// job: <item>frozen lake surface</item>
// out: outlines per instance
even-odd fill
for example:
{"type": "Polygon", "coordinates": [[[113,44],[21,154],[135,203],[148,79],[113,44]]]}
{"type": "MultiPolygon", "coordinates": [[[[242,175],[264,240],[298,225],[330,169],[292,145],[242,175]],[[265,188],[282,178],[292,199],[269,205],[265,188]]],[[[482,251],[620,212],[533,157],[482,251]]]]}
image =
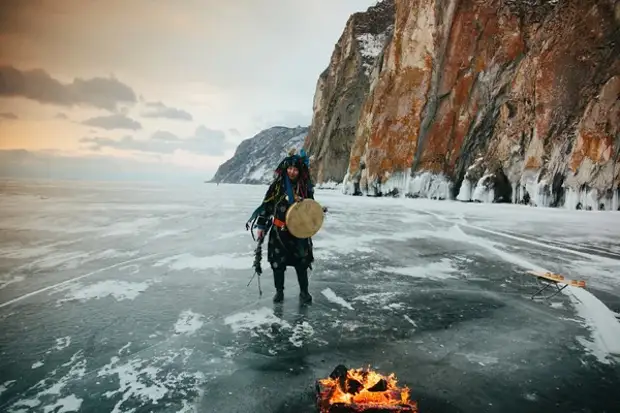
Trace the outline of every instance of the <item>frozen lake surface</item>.
{"type": "Polygon", "coordinates": [[[262,198],[266,187],[215,185],[171,188],[114,184],[2,182],[0,200],[0,412],[280,412],[314,412],[314,383],[341,363],[351,367],[373,366],[383,373],[395,372],[401,384],[408,385],[422,412],[620,412],[620,322],[620,214],[616,212],[571,211],[510,205],[468,204],[442,201],[348,197],[333,191],[318,191],[316,199],[329,209],[323,229],[314,239],[316,260],[309,282],[315,303],[308,307],[299,306],[297,281],[292,268],[287,273],[284,305],[272,305],[273,282],[264,253],[263,297],[259,299],[256,283],[246,286],[251,276],[254,243],[243,225],[262,198]],[[588,282],[586,290],[570,287],[547,302],[528,298],[537,288],[528,270],[548,270],[588,282]]]}

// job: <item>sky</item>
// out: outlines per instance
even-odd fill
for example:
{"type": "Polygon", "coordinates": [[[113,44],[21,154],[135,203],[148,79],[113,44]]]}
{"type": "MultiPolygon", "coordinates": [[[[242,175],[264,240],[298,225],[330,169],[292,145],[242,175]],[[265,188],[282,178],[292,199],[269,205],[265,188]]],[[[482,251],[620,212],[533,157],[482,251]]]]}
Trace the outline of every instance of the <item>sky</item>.
{"type": "Polygon", "coordinates": [[[0,7],[0,176],[41,177],[72,179],[209,179],[221,163],[232,156],[238,143],[271,126],[307,126],[311,123],[313,98],[318,77],[327,66],[335,45],[350,15],[374,5],[377,0],[229,0],[185,0],[177,2],[162,0],[2,0],[0,7]]]}

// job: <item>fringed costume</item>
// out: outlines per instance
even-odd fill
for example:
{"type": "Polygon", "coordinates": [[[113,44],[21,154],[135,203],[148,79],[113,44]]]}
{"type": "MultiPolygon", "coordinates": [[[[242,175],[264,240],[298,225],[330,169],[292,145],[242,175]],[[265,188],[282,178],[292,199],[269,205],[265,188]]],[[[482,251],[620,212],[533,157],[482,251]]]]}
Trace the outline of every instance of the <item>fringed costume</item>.
{"type": "Polygon", "coordinates": [[[255,227],[269,233],[268,248],[268,259],[274,274],[274,283],[276,291],[274,301],[278,302],[283,300],[284,281],[286,268],[290,266],[295,268],[300,289],[300,298],[306,302],[310,302],[312,298],[308,291],[308,269],[312,269],[313,255],[311,238],[303,239],[297,238],[288,231],[285,223],[287,210],[293,203],[307,198],[314,199],[313,187],[310,176],[309,161],[303,150],[297,156],[293,151],[279,164],[275,172],[275,178],[268,189],[261,205],[254,213],[250,219],[255,227]],[[299,174],[295,180],[290,180],[286,169],[291,166],[297,167],[299,174]]]}

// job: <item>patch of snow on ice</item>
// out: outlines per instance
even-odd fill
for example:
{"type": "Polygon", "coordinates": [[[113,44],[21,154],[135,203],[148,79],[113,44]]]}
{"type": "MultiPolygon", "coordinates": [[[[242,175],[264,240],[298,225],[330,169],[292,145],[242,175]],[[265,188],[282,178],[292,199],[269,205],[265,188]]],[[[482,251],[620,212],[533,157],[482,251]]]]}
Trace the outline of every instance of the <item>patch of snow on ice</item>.
{"type": "Polygon", "coordinates": [[[73,252],[59,252],[47,255],[42,258],[25,265],[25,267],[31,268],[46,269],[44,270],[60,267],[70,269],[75,269],[88,259],[89,253],[82,251],[75,251],[73,252]]]}
{"type": "Polygon", "coordinates": [[[124,266],[119,268],[119,271],[125,271],[132,275],[136,274],[140,272],[140,266],[137,264],[129,264],[131,265],[124,266]]]}
{"type": "Polygon", "coordinates": [[[135,256],[140,252],[136,251],[120,251],[113,249],[107,249],[97,253],[89,253],[89,256],[93,259],[110,259],[124,257],[130,258],[135,256]]]}
{"type": "Polygon", "coordinates": [[[68,347],[71,343],[71,339],[70,335],[65,337],[59,338],[56,339],[56,345],[55,350],[60,351],[68,347]]]}
{"type": "Polygon", "coordinates": [[[442,280],[453,278],[455,278],[454,274],[457,270],[453,265],[451,260],[443,258],[441,261],[424,265],[408,267],[388,267],[384,269],[384,271],[393,273],[403,275],[419,278],[442,280]]]}
{"type": "Polygon", "coordinates": [[[3,393],[15,384],[17,382],[14,380],[10,380],[5,382],[2,384],[0,384],[0,396],[3,393]]]}
{"type": "Polygon", "coordinates": [[[357,329],[362,327],[361,325],[352,321],[345,321],[337,320],[332,323],[332,327],[344,329],[351,332],[356,330],[357,329]]]}
{"type": "Polygon", "coordinates": [[[306,321],[301,322],[303,323],[296,324],[293,330],[293,333],[289,340],[294,346],[299,347],[303,346],[303,341],[314,334],[314,330],[310,324],[306,321]]]}
{"type": "Polygon", "coordinates": [[[341,297],[338,296],[334,291],[329,288],[326,288],[321,292],[328,300],[329,301],[351,310],[354,310],[353,306],[341,297]]]}
{"type": "Polygon", "coordinates": [[[21,282],[25,280],[25,277],[23,276],[14,276],[13,278],[5,280],[0,280],[0,289],[4,289],[5,288],[9,285],[14,283],[21,282]]]}
{"type": "Polygon", "coordinates": [[[121,221],[114,224],[108,230],[101,235],[105,237],[112,236],[134,235],[140,232],[146,228],[154,226],[160,222],[160,218],[139,218],[128,221],[121,221]]]}
{"type": "Polygon", "coordinates": [[[59,366],[59,368],[68,367],[69,369],[67,373],[59,378],[56,376],[58,369],[54,370],[47,375],[45,379],[41,380],[30,389],[39,391],[33,397],[19,400],[12,404],[7,412],[14,413],[23,412],[23,407],[33,408],[40,406],[44,401],[52,404],[48,404],[43,407],[43,413],[72,412],[78,412],[81,406],[82,400],[71,394],[65,396],[61,398],[59,397],[70,383],[81,381],[86,373],[86,361],[84,358],[82,349],[72,356],[68,362],[59,366]]]}
{"type": "Polygon", "coordinates": [[[222,254],[203,257],[197,257],[191,254],[187,253],[161,259],[153,265],[156,267],[167,265],[170,269],[178,271],[188,269],[199,270],[223,268],[230,269],[247,269],[251,267],[251,257],[247,254],[222,254]]]}
{"type": "Polygon", "coordinates": [[[169,351],[169,353],[144,360],[139,358],[133,359],[124,364],[120,364],[120,358],[115,356],[110,359],[110,363],[103,367],[98,373],[98,377],[117,377],[119,384],[118,390],[105,392],[102,397],[109,398],[116,397],[119,393],[123,396],[115,405],[111,413],[119,413],[133,411],[132,407],[138,405],[146,411],[152,411],[151,405],[156,405],[166,396],[180,400],[185,400],[190,396],[198,396],[199,388],[205,377],[201,372],[189,372],[187,368],[183,368],[179,371],[168,367],[180,363],[185,364],[188,358],[192,354],[192,350],[184,348],[180,350],[169,351]],[[174,361],[179,357],[181,361],[174,361]]]}
{"type": "Polygon", "coordinates": [[[230,326],[233,332],[237,333],[243,331],[253,331],[269,326],[276,325],[287,328],[291,328],[290,324],[284,320],[281,319],[274,314],[273,310],[266,307],[263,307],[259,309],[235,314],[228,316],[224,319],[224,323],[230,326]]]}
{"type": "Polygon", "coordinates": [[[59,399],[52,405],[47,405],[44,409],[44,413],[60,413],[79,412],[82,404],[83,400],[76,397],[76,396],[72,394],[65,397],[59,399]]]}
{"type": "Polygon", "coordinates": [[[179,318],[175,324],[174,329],[176,334],[181,334],[192,335],[202,327],[204,323],[203,320],[204,316],[200,314],[195,313],[190,310],[186,310],[180,314],[179,318]]]}
{"type": "Polygon", "coordinates": [[[179,229],[175,230],[163,230],[159,231],[154,235],[150,238],[153,240],[159,239],[171,236],[173,236],[181,234],[187,230],[184,229],[179,229]]]}
{"type": "Polygon", "coordinates": [[[118,354],[121,355],[122,355],[122,353],[130,347],[132,343],[130,342],[129,342],[125,345],[120,349],[119,348],[118,354]]]}
{"type": "Polygon", "coordinates": [[[16,245],[12,246],[3,246],[2,251],[0,251],[0,256],[4,258],[13,259],[28,259],[46,255],[52,252],[53,248],[49,245],[43,246],[37,246],[27,247],[20,245],[16,245]]]}
{"type": "Polygon", "coordinates": [[[373,304],[377,303],[382,304],[387,304],[397,297],[401,293],[395,292],[383,292],[379,293],[371,293],[363,295],[358,296],[352,299],[355,301],[359,301],[363,302],[367,304],[373,304]]]}
{"type": "Polygon", "coordinates": [[[468,354],[458,353],[456,354],[464,356],[468,361],[469,361],[483,366],[491,364],[495,364],[499,363],[499,359],[496,357],[488,356],[473,354],[468,354]]]}
{"type": "Polygon", "coordinates": [[[130,258],[134,257],[139,253],[136,251],[120,251],[111,249],[97,252],[81,251],[60,252],[50,253],[36,260],[30,261],[25,264],[18,267],[17,270],[28,269],[41,269],[45,270],[57,268],[57,267],[71,269],[75,269],[84,264],[94,261],[108,259],[114,259],[124,257],[130,258]]]}
{"type": "Polygon", "coordinates": [[[614,358],[620,361],[620,324],[611,310],[591,293],[581,288],[568,287],[563,291],[570,290],[567,293],[579,316],[583,318],[591,331],[592,341],[580,339],[581,344],[585,346],[601,363],[610,364],[614,358]]]}
{"type": "Polygon", "coordinates": [[[407,308],[405,303],[390,303],[392,304],[385,305],[381,308],[388,310],[398,310],[402,309],[407,308]]]}
{"type": "Polygon", "coordinates": [[[32,364],[31,369],[36,369],[43,366],[44,364],[43,362],[39,361],[36,362],[32,364]]]}
{"type": "Polygon", "coordinates": [[[152,285],[148,282],[132,282],[117,280],[105,280],[85,287],[81,285],[72,286],[70,292],[62,299],[58,301],[60,303],[73,300],[78,300],[83,302],[92,299],[99,299],[111,296],[118,301],[127,300],[133,300],[152,285]]]}
{"type": "Polygon", "coordinates": [[[415,327],[417,327],[417,323],[415,323],[415,321],[411,319],[408,315],[404,315],[404,317],[409,323],[415,327]]]}

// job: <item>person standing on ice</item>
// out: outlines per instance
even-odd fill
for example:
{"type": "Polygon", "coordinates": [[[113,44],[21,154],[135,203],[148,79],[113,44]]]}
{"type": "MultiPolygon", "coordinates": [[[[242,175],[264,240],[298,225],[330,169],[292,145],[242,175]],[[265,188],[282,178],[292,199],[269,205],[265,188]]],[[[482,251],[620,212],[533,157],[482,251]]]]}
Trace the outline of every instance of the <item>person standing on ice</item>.
{"type": "Polygon", "coordinates": [[[311,238],[302,239],[297,238],[287,231],[285,222],[287,211],[291,205],[304,199],[314,199],[314,194],[309,167],[309,161],[303,149],[298,156],[293,148],[289,153],[287,157],[281,161],[275,172],[275,178],[269,187],[260,206],[253,215],[256,225],[259,240],[264,237],[269,226],[268,255],[268,261],[272,269],[274,278],[274,284],[276,291],[273,301],[277,303],[282,302],[284,298],[284,288],[285,274],[287,267],[294,267],[296,272],[300,291],[300,298],[303,303],[310,303],[313,299],[308,290],[308,269],[312,269],[313,255],[313,247],[311,238]]]}

